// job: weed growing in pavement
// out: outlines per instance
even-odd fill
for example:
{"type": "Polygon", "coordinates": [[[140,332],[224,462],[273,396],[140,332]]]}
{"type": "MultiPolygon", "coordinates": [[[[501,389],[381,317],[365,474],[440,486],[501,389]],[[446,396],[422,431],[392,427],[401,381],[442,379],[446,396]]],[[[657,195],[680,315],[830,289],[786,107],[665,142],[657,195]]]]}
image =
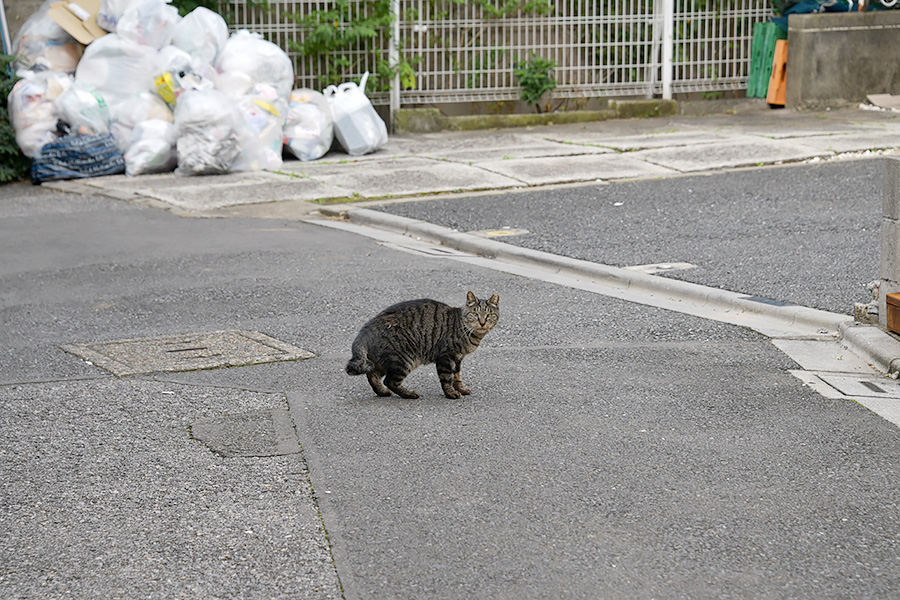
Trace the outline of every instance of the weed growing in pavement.
{"type": "Polygon", "coordinates": [[[516,63],[514,73],[522,89],[520,98],[529,104],[534,105],[538,113],[542,112],[541,101],[544,94],[556,88],[557,84],[551,72],[558,64],[554,61],[548,60],[532,52],[529,60],[524,62],[516,63]]]}

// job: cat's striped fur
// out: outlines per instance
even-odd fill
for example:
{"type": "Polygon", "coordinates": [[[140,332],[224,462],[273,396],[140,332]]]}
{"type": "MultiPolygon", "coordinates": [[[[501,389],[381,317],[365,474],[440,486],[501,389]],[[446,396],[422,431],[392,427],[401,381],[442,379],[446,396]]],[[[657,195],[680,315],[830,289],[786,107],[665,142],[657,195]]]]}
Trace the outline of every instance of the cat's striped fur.
{"type": "Polygon", "coordinates": [[[404,387],[401,383],[411,371],[424,364],[435,363],[441,386],[445,395],[454,399],[471,392],[462,384],[460,372],[462,358],[476,349],[487,332],[495,326],[499,317],[499,297],[496,293],[487,300],[479,300],[470,290],[465,306],[458,308],[430,299],[412,300],[393,305],[380,313],[363,326],[352,345],[352,357],[345,368],[349,375],[365,375],[377,396],[390,396],[392,391],[404,398],[418,398],[419,394],[404,387]]]}

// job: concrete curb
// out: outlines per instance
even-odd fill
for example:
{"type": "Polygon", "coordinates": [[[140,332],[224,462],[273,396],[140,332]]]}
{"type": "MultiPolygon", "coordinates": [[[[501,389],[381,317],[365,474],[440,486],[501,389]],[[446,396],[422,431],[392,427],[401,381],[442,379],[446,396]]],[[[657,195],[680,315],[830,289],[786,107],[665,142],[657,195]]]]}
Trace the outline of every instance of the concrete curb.
{"type": "Polygon", "coordinates": [[[878,328],[857,324],[852,317],[796,305],[784,303],[682,281],[518,247],[413,219],[361,208],[334,207],[320,208],[322,215],[345,218],[355,224],[366,225],[449,247],[464,252],[512,263],[525,264],[576,278],[590,278],[617,289],[629,289],[652,295],[661,295],[698,304],[712,305],[726,311],[744,312],[761,315],[790,325],[804,326],[824,334],[838,335],[842,341],[886,374],[900,370],[900,342],[878,328]]]}
{"type": "Polygon", "coordinates": [[[840,333],[844,343],[859,355],[865,357],[876,367],[881,371],[896,376],[900,371],[900,341],[877,327],[864,325],[851,321],[841,326],[840,333]]]}

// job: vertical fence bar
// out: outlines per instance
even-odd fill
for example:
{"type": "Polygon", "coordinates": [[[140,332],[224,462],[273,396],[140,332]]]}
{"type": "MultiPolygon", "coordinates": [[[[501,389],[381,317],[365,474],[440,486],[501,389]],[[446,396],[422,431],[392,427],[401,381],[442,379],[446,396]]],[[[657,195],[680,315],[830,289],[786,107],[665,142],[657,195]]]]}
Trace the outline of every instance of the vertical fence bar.
{"type": "Polygon", "coordinates": [[[389,65],[395,70],[393,76],[391,84],[389,106],[391,127],[393,128],[395,115],[400,108],[400,90],[401,86],[399,65],[400,61],[400,54],[399,50],[400,38],[400,13],[399,0],[391,0],[390,5],[391,21],[390,25],[391,31],[389,38],[388,52],[389,58],[389,65]]]}
{"type": "Polygon", "coordinates": [[[659,75],[659,71],[661,67],[661,57],[663,32],[664,10],[661,3],[656,3],[653,11],[651,26],[651,50],[647,62],[647,69],[650,73],[646,76],[647,84],[646,97],[651,99],[656,92],[659,75]]]}
{"type": "Polygon", "coordinates": [[[663,56],[662,65],[662,96],[664,100],[672,100],[673,63],[674,29],[674,12],[675,4],[674,0],[663,0],[663,45],[662,52],[663,56]]]}

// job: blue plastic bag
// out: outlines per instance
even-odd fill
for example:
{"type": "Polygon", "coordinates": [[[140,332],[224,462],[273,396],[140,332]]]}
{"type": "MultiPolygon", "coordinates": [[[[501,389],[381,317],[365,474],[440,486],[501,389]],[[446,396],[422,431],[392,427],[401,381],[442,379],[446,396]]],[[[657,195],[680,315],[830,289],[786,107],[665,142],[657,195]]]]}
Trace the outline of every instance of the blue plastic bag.
{"type": "Polygon", "coordinates": [[[73,179],[125,173],[125,160],[112,135],[69,134],[61,137],[41,147],[33,158],[31,174],[31,182],[35,185],[48,181],[73,179]]]}

